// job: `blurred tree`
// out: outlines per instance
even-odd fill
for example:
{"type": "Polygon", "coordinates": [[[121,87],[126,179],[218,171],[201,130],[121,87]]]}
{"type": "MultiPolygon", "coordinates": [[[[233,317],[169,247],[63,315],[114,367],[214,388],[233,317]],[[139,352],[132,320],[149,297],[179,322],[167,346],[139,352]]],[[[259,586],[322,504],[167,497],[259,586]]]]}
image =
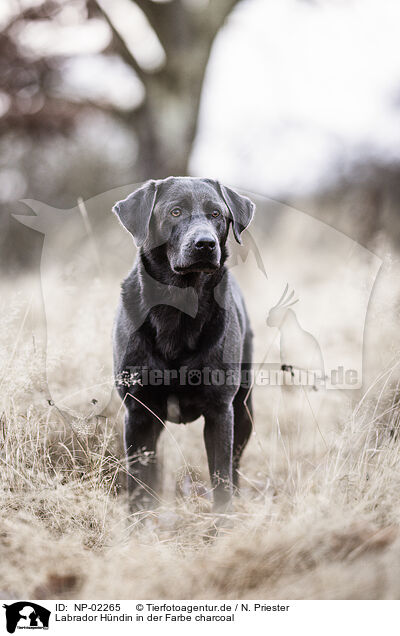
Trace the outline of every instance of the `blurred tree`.
{"type": "Polygon", "coordinates": [[[163,61],[153,69],[141,63],[114,17],[115,3],[105,0],[42,0],[14,13],[5,25],[0,36],[0,102],[5,106],[0,117],[0,133],[12,130],[24,131],[30,135],[69,131],[82,110],[105,110],[134,131],[138,144],[138,160],[133,180],[165,176],[169,174],[186,174],[188,160],[196,130],[201,92],[205,70],[214,39],[229,13],[240,0],[173,0],[158,2],[151,0],[125,0],[125,8],[134,3],[146,18],[149,27],[156,36],[164,52],[163,61]],[[49,29],[67,5],[85,7],[84,20],[100,19],[106,22],[110,31],[110,40],[101,53],[110,57],[118,56],[132,70],[143,85],[143,99],[130,110],[119,110],[100,100],[78,100],[57,90],[62,78],[66,55],[34,55],[24,45],[24,32],[32,22],[48,21],[49,29]]]}
{"type": "MultiPolygon", "coordinates": [[[[196,130],[203,79],[213,41],[229,13],[240,0],[9,0],[0,6],[0,267],[13,271],[39,262],[42,240],[41,235],[28,230],[9,215],[13,212],[24,213],[27,209],[16,202],[25,196],[47,201],[58,207],[75,205],[77,194],[87,198],[122,183],[187,173],[187,165],[196,130]],[[136,97],[127,104],[117,103],[125,78],[136,87],[136,97]],[[148,64],[142,54],[150,37],[161,53],[156,64],[148,64]],[[80,75],[81,89],[76,92],[67,78],[72,66],[80,75]],[[86,44],[97,33],[95,46],[86,44]],[[123,76],[114,77],[113,68],[123,76]],[[108,78],[102,71],[107,66],[108,78]]],[[[99,210],[97,222],[101,226],[102,214],[99,210]]]]}
{"type": "Polygon", "coordinates": [[[0,81],[1,99],[0,134],[16,131],[29,134],[50,133],[57,131],[65,132],[72,126],[79,109],[78,105],[63,99],[55,99],[50,92],[50,88],[58,81],[60,60],[55,56],[36,56],[25,49],[18,36],[29,23],[36,21],[51,21],[60,9],[60,5],[56,1],[47,0],[37,5],[19,10],[12,15],[0,33],[0,81]]]}
{"type": "Polygon", "coordinates": [[[167,2],[154,2],[150,0],[134,0],[138,6],[142,10],[165,52],[165,60],[159,69],[146,72],[129,49],[103,7],[105,3],[97,0],[96,4],[111,28],[113,35],[111,49],[117,51],[128,65],[132,67],[146,88],[143,103],[128,116],[138,138],[140,151],[140,170],[142,178],[161,177],[171,174],[186,174],[188,161],[195,134],[203,79],[212,44],[216,35],[230,12],[240,0],[211,0],[204,2],[200,0],[171,0],[167,2]]]}

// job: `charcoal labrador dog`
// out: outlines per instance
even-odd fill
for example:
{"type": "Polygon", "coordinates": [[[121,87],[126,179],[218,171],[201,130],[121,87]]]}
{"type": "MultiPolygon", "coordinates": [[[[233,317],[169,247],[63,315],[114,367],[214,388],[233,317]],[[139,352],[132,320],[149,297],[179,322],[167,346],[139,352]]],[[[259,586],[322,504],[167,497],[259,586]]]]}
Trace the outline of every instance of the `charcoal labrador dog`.
{"type": "Polygon", "coordinates": [[[241,242],[241,233],[250,223],[255,207],[251,200],[211,179],[183,177],[171,177],[161,180],[150,180],[113,208],[123,226],[131,233],[138,248],[137,259],[131,272],[122,284],[122,291],[114,328],[114,370],[117,389],[126,407],[124,437],[128,468],[128,491],[132,510],[156,505],[159,489],[156,451],[157,441],[166,420],[186,424],[204,415],[204,438],[216,512],[228,511],[232,493],[238,489],[239,461],[252,430],[249,370],[251,366],[252,334],[242,296],[238,286],[226,267],[228,231],[231,225],[236,241],[241,242]]]}

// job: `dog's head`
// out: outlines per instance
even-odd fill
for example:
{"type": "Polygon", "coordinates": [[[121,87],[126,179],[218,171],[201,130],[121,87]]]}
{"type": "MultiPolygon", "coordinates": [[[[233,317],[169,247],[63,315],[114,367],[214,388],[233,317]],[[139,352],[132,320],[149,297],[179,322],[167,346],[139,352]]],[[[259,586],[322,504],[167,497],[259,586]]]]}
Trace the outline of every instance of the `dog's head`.
{"type": "Polygon", "coordinates": [[[116,203],[113,209],[126,229],[131,233],[137,246],[148,252],[163,246],[171,268],[175,273],[183,275],[190,272],[204,272],[211,273],[219,269],[226,257],[225,244],[231,223],[235,239],[240,243],[240,234],[250,223],[255,207],[251,200],[224,186],[213,180],[187,177],[170,177],[163,180],[149,181],[122,201],[116,203]]]}

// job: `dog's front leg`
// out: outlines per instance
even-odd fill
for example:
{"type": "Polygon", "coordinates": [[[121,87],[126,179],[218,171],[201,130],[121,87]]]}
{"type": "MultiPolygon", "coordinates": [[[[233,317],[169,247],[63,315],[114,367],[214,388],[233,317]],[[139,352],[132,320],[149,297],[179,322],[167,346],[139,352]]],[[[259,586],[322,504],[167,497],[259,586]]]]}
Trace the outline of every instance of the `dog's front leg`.
{"type": "Polygon", "coordinates": [[[214,491],[214,510],[217,512],[224,512],[228,510],[230,505],[232,494],[232,465],[233,443],[233,408],[231,404],[218,407],[214,406],[205,413],[204,439],[206,448],[211,481],[214,491]]]}
{"type": "Polygon", "coordinates": [[[124,439],[127,462],[127,482],[130,506],[131,510],[150,509],[158,504],[158,468],[156,460],[156,448],[158,438],[162,429],[162,423],[144,407],[138,403],[131,402],[127,404],[125,418],[124,439]]]}

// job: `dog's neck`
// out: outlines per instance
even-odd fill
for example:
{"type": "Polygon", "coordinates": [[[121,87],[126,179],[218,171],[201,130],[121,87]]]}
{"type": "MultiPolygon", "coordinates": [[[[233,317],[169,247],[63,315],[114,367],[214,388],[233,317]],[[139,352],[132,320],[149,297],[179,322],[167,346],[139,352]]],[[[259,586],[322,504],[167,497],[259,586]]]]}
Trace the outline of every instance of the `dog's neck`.
{"type": "Polygon", "coordinates": [[[212,347],[212,340],[219,334],[215,326],[216,314],[224,310],[220,303],[216,301],[214,294],[216,288],[222,280],[227,271],[224,265],[212,274],[198,272],[182,275],[173,272],[167,260],[159,257],[158,261],[140,252],[134,269],[135,275],[135,289],[131,289],[129,276],[123,287],[125,304],[128,308],[131,316],[140,302],[143,321],[143,329],[151,338],[160,355],[166,359],[172,360],[177,359],[186,353],[190,355],[198,348],[200,340],[205,339],[212,347]]]}
{"type": "Polygon", "coordinates": [[[213,289],[222,279],[226,271],[224,264],[227,257],[227,251],[225,247],[222,248],[221,260],[219,269],[212,273],[200,272],[192,272],[185,274],[179,274],[173,271],[166,255],[165,250],[165,246],[161,246],[150,252],[145,252],[142,248],[138,255],[138,266],[141,271],[145,271],[152,279],[164,285],[181,288],[187,288],[191,287],[196,290],[199,294],[206,289],[213,289]]]}

